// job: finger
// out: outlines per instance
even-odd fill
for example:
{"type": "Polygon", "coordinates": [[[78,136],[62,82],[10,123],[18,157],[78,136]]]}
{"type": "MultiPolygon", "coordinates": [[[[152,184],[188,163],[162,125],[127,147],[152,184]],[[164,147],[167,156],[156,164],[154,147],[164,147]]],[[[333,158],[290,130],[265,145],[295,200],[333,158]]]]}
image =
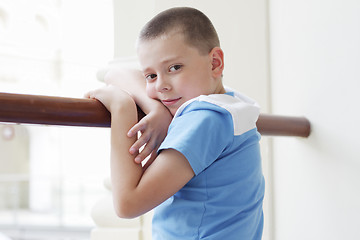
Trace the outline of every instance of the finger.
{"type": "Polygon", "coordinates": [[[140,121],[132,127],[128,132],[127,135],[128,137],[132,137],[136,135],[139,131],[143,131],[145,130],[147,125],[142,121],[140,121]]]}
{"type": "Polygon", "coordinates": [[[146,158],[153,152],[155,148],[155,144],[151,142],[148,142],[145,146],[143,150],[135,157],[135,162],[139,163],[143,161],[146,158]]]}
{"type": "Polygon", "coordinates": [[[150,136],[147,136],[146,134],[142,134],[144,135],[141,135],[139,139],[130,147],[129,151],[132,155],[133,154],[139,151],[141,147],[148,143],[150,139],[150,136]]]}
{"type": "Polygon", "coordinates": [[[96,90],[93,90],[88,92],[83,96],[90,99],[97,99],[97,97],[96,97],[99,91],[98,90],[97,88],[96,90]]]}
{"type": "Polygon", "coordinates": [[[84,98],[91,98],[91,93],[93,92],[90,91],[84,94],[84,98]]]}
{"type": "Polygon", "coordinates": [[[134,160],[136,163],[140,163],[146,159],[149,155],[152,152],[147,151],[145,147],[144,150],[139,153],[135,158],[134,160]]]}
{"type": "Polygon", "coordinates": [[[154,150],[151,154],[150,158],[148,160],[143,167],[143,170],[145,170],[153,163],[157,156],[157,150],[154,150]]]}

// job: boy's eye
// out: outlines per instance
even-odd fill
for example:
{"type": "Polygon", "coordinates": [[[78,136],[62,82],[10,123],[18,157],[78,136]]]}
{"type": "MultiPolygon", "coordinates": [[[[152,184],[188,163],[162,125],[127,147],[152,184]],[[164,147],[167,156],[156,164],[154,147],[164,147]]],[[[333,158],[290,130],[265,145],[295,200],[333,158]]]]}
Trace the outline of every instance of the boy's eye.
{"type": "Polygon", "coordinates": [[[179,65],[174,65],[169,68],[169,72],[174,72],[180,70],[182,67],[182,65],[177,64],[179,65]]]}
{"type": "Polygon", "coordinates": [[[145,76],[145,79],[148,81],[154,80],[157,76],[156,74],[149,74],[145,76]]]}

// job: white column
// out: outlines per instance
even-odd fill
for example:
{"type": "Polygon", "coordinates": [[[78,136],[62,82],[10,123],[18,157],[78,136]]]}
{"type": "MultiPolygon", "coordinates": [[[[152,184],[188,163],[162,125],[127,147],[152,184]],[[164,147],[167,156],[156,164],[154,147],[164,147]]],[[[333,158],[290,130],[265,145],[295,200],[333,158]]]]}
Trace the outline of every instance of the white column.
{"type": "Polygon", "coordinates": [[[109,195],[99,200],[95,205],[92,210],[91,215],[97,227],[91,231],[91,240],[117,240],[121,239],[132,240],[138,240],[142,239],[142,216],[134,219],[122,219],[116,216],[113,205],[111,194],[111,189],[110,180],[106,179],[104,184],[106,188],[110,191],[109,195]]]}

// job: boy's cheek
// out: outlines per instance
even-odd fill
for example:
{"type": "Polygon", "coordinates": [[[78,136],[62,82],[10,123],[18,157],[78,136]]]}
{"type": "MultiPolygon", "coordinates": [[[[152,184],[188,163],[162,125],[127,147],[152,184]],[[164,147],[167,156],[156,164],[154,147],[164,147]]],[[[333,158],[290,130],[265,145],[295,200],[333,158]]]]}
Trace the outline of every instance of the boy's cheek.
{"type": "Polygon", "coordinates": [[[158,99],[156,92],[154,89],[148,86],[147,85],[146,90],[147,96],[153,99],[158,99]]]}

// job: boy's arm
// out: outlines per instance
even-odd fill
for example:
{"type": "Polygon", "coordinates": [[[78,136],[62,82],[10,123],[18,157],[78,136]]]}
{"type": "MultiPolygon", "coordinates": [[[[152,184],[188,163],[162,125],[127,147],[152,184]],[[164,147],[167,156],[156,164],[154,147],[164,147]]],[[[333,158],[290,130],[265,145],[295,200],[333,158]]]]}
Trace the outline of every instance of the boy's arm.
{"type": "Polygon", "coordinates": [[[127,218],[133,218],[149,211],[170,197],[182,188],[194,175],[194,173],[186,158],[181,153],[171,149],[162,151],[149,168],[145,170],[138,164],[134,163],[134,156],[128,152],[128,148],[135,142],[136,138],[131,138],[127,137],[127,132],[130,127],[137,122],[137,112],[136,105],[131,97],[126,93],[111,86],[106,87],[89,93],[87,97],[99,99],[107,108],[111,113],[111,174],[113,197],[116,212],[120,217],[127,218]]]}
{"type": "Polygon", "coordinates": [[[135,102],[142,110],[145,114],[149,114],[152,111],[158,108],[166,109],[159,101],[149,98],[146,93],[146,85],[145,78],[141,71],[136,69],[126,68],[121,68],[117,69],[112,69],[105,75],[104,79],[105,83],[120,87],[123,90],[127,92],[131,95],[135,102]]]}
{"type": "Polygon", "coordinates": [[[136,156],[135,160],[138,164],[153,152],[152,156],[149,160],[147,166],[152,162],[156,155],[156,151],[165,137],[167,132],[168,127],[172,119],[171,115],[167,108],[159,101],[152,99],[147,96],[145,79],[142,72],[136,69],[113,69],[108,72],[105,77],[105,82],[119,87],[130,94],[135,101],[136,104],[142,109],[146,116],[137,123],[129,130],[128,135],[130,137],[135,136],[139,130],[142,133],[140,138],[130,147],[130,153],[134,154],[138,152],[141,146],[145,145],[145,148],[136,156]]]}

